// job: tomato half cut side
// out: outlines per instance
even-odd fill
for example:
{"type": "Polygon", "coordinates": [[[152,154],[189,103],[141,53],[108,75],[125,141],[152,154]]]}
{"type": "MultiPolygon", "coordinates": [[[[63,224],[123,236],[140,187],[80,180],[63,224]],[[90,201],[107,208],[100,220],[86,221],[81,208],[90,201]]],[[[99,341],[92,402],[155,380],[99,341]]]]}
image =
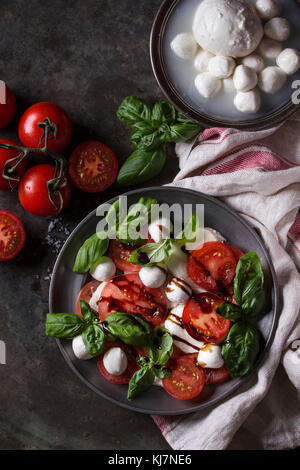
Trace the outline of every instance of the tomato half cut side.
{"type": "Polygon", "coordinates": [[[89,303],[94,293],[101,283],[101,282],[94,280],[83,286],[83,287],[79,293],[79,294],[76,301],[76,314],[82,317],[81,313],[80,300],[84,300],[85,302],[89,303]]]}
{"type": "Polygon", "coordinates": [[[149,288],[144,286],[137,273],[130,273],[112,278],[105,286],[102,292],[98,307],[99,314],[101,321],[105,320],[106,316],[116,311],[129,313],[142,316],[148,323],[154,326],[158,326],[163,324],[167,315],[167,301],[164,292],[159,288],[149,288]]]}
{"type": "Polygon", "coordinates": [[[235,256],[231,248],[223,242],[207,242],[199,249],[194,250],[189,257],[187,268],[188,276],[199,286],[207,291],[216,290],[225,287],[233,280],[237,263],[235,256]]]}
{"type": "Polygon", "coordinates": [[[202,369],[198,368],[193,360],[186,356],[180,356],[170,361],[171,362],[172,376],[162,380],[164,389],[174,398],[182,400],[188,400],[197,397],[203,390],[205,383],[205,375],[202,369]]]}
{"type": "Polygon", "coordinates": [[[108,342],[106,345],[105,350],[98,358],[97,362],[99,370],[105,379],[112,383],[117,384],[128,384],[136,371],[140,368],[136,361],[136,354],[134,348],[131,347],[122,343],[112,342],[108,342]],[[122,349],[125,353],[127,358],[128,363],[127,368],[124,373],[118,376],[110,374],[107,370],[104,365],[103,359],[105,352],[114,347],[118,347],[122,349]]]}
{"type": "Polygon", "coordinates": [[[12,213],[7,211],[0,211],[0,261],[7,261],[13,259],[22,249],[25,243],[26,235],[24,227],[22,223],[18,217],[12,213]]]}
{"type": "Polygon", "coordinates": [[[89,141],[81,144],[73,150],[69,162],[69,171],[70,177],[75,186],[86,192],[95,193],[103,191],[113,184],[117,176],[118,170],[118,162],[116,156],[110,148],[101,142],[93,141],[89,141]]]}
{"type": "Polygon", "coordinates": [[[205,368],[203,369],[205,376],[205,383],[208,384],[214,384],[223,382],[228,379],[230,375],[225,365],[218,369],[205,368]]]}
{"type": "Polygon", "coordinates": [[[222,299],[211,293],[203,293],[199,294],[195,294],[192,298],[191,297],[185,306],[182,319],[185,328],[192,337],[198,340],[208,343],[218,343],[226,336],[230,328],[230,320],[228,320],[216,313],[217,307],[223,303],[222,299]]]}
{"type": "Polygon", "coordinates": [[[109,253],[110,251],[110,256],[117,268],[126,273],[132,272],[136,272],[140,271],[141,267],[133,264],[128,261],[132,253],[136,248],[128,245],[124,244],[117,239],[114,239],[110,241],[109,253]]]}

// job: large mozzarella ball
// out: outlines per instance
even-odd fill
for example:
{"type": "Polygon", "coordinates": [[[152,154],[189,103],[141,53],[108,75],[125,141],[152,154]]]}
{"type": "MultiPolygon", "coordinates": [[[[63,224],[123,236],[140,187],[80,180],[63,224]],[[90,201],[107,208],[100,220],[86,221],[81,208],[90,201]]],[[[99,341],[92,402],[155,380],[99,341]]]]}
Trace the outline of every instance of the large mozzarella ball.
{"type": "Polygon", "coordinates": [[[206,368],[218,369],[222,367],[224,365],[224,361],[221,354],[221,347],[218,345],[210,343],[208,343],[199,350],[197,361],[198,363],[201,367],[206,368]]]}
{"type": "Polygon", "coordinates": [[[235,67],[235,62],[232,57],[220,56],[215,56],[209,61],[208,70],[214,77],[222,79],[227,78],[231,76],[235,67]]]}
{"type": "Polygon", "coordinates": [[[262,56],[267,59],[276,59],[282,50],[283,48],[282,44],[277,41],[268,38],[264,38],[261,42],[259,46],[259,51],[262,56]]]}
{"type": "Polygon", "coordinates": [[[99,263],[90,273],[94,279],[98,280],[99,281],[105,281],[109,279],[115,275],[116,271],[116,267],[115,265],[109,257],[102,257],[99,262],[99,263]]]}
{"type": "Polygon", "coordinates": [[[153,288],[158,288],[162,286],[166,281],[167,274],[165,270],[164,269],[157,266],[152,266],[154,267],[143,267],[139,272],[139,276],[142,282],[146,287],[153,288]]]}
{"type": "Polygon", "coordinates": [[[208,51],[204,50],[201,50],[196,56],[194,61],[194,65],[195,67],[198,72],[205,72],[208,70],[208,66],[209,62],[214,56],[213,54],[208,51]]]}
{"type": "Polygon", "coordinates": [[[176,36],[171,43],[171,48],[177,56],[181,58],[186,60],[194,58],[195,55],[197,51],[198,46],[196,41],[192,34],[186,33],[181,33],[176,36]]]}
{"type": "Polygon", "coordinates": [[[236,90],[235,89],[234,83],[232,77],[230,77],[223,80],[223,89],[225,93],[232,93],[236,90]]]}
{"type": "Polygon", "coordinates": [[[162,217],[161,218],[154,221],[150,224],[148,230],[151,238],[157,243],[161,241],[166,238],[170,238],[172,230],[173,230],[173,226],[171,222],[168,218],[162,217]]]}
{"type": "Polygon", "coordinates": [[[204,0],[199,6],[194,17],[193,30],[195,38],[202,48],[215,54],[234,57],[242,57],[248,55],[256,49],[263,35],[263,29],[261,21],[253,7],[245,0],[204,0]]]}
{"type": "Polygon", "coordinates": [[[234,84],[236,89],[239,91],[245,92],[250,90],[256,87],[258,79],[257,76],[256,72],[252,69],[243,65],[239,65],[235,70],[233,77],[234,84]]]}
{"type": "Polygon", "coordinates": [[[108,373],[115,376],[120,376],[127,370],[128,362],[126,354],[121,348],[117,347],[112,348],[108,349],[105,353],[103,357],[103,364],[108,373]]]}
{"type": "Polygon", "coordinates": [[[246,113],[255,113],[260,109],[261,103],[261,98],[260,93],[258,89],[254,89],[247,92],[238,92],[235,97],[234,102],[235,107],[241,112],[246,113]]]}
{"type": "Polygon", "coordinates": [[[252,54],[242,59],[242,64],[252,69],[256,72],[260,72],[264,67],[264,63],[263,58],[256,54],[252,54]]]}
{"type": "Polygon", "coordinates": [[[78,359],[83,360],[88,360],[92,358],[92,357],[87,351],[81,335],[78,336],[73,338],[72,343],[72,347],[74,354],[78,359]]]}
{"type": "Polygon", "coordinates": [[[281,41],[285,41],[289,38],[291,30],[290,25],[287,19],[279,17],[275,17],[270,20],[266,23],[264,27],[265,35],[270,38],[274,40],[281,41]]]}
{"type": "Polygon", "coordinates": [[[188,284],[182,279],[180,278],[174,277],[168,284],[166,288],[166,295],[168,300],[173,303],[185,303],[189,298],[192,294],[192,290],[188,284]]]}
{"type": "Polygon", "coordinates": [[[256,8],[261,18],[265,20],[267,20],[279,15],[281,10],[281,9],[278,3],[274,0],[257,0],[256,4],[256,8]]]}
{"type": "Polygon", "coordinates": [[[280,90],[286,82],[287,76],[279,67],[271,66],[266,68],[260,73],[259,78],[259,86],[261,90],[269,94],[273,94],[280,90]]]}
{"type": "Polygon", "coordinates": [[[279,55],[276,60],[277,64],[286,74],[291,75],[295,73],[299,70],[300,66],[300,53],[297,49],[287,48],[282,51],[279,55]]]}
{"type": "Polygon", "coordinates": [[[217,95],[220,91],[222,87],[222,83],[221,80],[214,77],[208,72],[204,72],[197,75],[195,79],[195,86],[199,93],[205,98],[211,98],[217,95]]]}

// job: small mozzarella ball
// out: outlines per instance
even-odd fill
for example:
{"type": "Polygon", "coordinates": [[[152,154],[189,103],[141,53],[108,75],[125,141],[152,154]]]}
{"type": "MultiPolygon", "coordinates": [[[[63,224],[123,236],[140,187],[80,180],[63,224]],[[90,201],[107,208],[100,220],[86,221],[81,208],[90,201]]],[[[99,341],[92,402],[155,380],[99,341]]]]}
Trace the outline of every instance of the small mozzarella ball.
{"type": "Polygon", "coordinates": [[[154,221],[150,224],[148,229],[150,236],[154,241],[154,242],[158,243],[164,239],[166,238],[170,238],[171,233],[173,229],[173,226],[170,220],[164,217],[161,218],[154,221]]]}
{"type": "Polygon", "coordinates": [[[261,103],[261,98],[260,93],[258,89],[254,89],[247,92],[238,92],[235,97],[234,102],[235,107],[241,112],[246,113],[255,113],[260,109],[261,103]]]}
{"type": "Polygon", "coordinates": [[[204,368],[208,368],[217,369],[221,368],[224,364],[224,361],[221,354],[221,347],[218,345],[210,343],[208,343],[203,347],[199,350],[197,361],[200,366],[204,368]]]}
{"type": "Polygon", "coordinates": [[[115,376],[119,376],[123,374],[127,369],[128,363],[127,357],[125,353],[121,348],[117,347],[109,348],[105,353],[103,357],[103,364],[108,373],[115,376]]]}
{"type": "Polygon", "coordinates": [[[243,65],[244,65],[252,69],[256,72],[260,72],[264,67],[264,63],[263,58],[256,54],[251,54],[251,55],[244,57],[242,60],[243,65]]]}
{"type": "Polygon", "coordinates": [[[78,359],[83,360],[88,360],[92,358],[93,356],[90,355],[87,351],[82,338],[82,334],[78,336],[73,338],[72,343],[72,347],[74,354],[78,359]]]}
{"type": "Polygon", "coordinates": [[[239,65],[235,70],[235,72],[233,76],[233,79],[235,87],[238,91],[246,92],[256,87],[258,79],[257,76],[256,72],[252,69],[243,65],[239,65]]]}
{"type": "Polygon", "coordinates": [[[285,41],[289,38],[291,31],[290,25],[287,19],[279,17],[275,17],[270,20],[266,23],[264,27],[265,35],[270,38],[274,40],[281,41],[285,41]]]}
{"type": "Polygon", "coordinates": [[[300,66],[300,53],[297,49],[287,48],[281,52],[276,61],[278,66],[283,70],[286,74],[291,75],[295,73],[299,70],[300,66]]]}
{"type": "Polygon", "coordinates": [[[236,90],[235,89],[234,83],[232,78],[231,77],[223,80],[223,89],[225,92],[226,93],[232,93],[236,90]]]}
{"type": "Polygon", "coordinates": [[[276,1],[272,0],[257,0],[256,4],[256,8],[261,18],[267,20],[279,15],[281,10],[280,6],[279,5],[276,1]]]}
{"type": "Polygon", "coordinates": [[[217,95],[220,91],[222,87],[222,83],[221,80],[214,77],[208,72],[204,72],[197,75],[195,80],[195,84],[196,88],[201,95],[205,98],[211,98],[217,95]]]}
{"type": "Polygon", "coordinates": [[[189,298],[192,294],[192,290],[188,284],[183,280],[179,278],[175,277],[168,283],[166,290],[166,294],[167,298],[170,302],[179,303],[185,303],[189,298]]]}
{"type": "Polygon", "coordinates": [[[109,279],[115,275],[116,271],[116,267],[115,265],[109,257],[102,257],[99,263],[90,273],[93,278],[99,281],[105,281],[109,279]]]}
{"type": "Polygon", "coordinates": [[[235,67],[235,61],[230,57],[223,56],[219,55],[221,56],[216,56],[212,58],[209,62],[208,69],[210,74],[217,78],[223,79],[231,76],[235,67]]]}
{"type": "Polygon", "coordinates": [[[197,51],[198,46],[196,41],[193,35],[188,33],[181,33],[176,36],[171,43],[171,48],[177,56],[181,58],[186,60],[191,59],[194,57],[197,51]]]}
{"type": "Polygon", "coordinates": [[[283,48],[282,44],[272,39],[264,38],[261,42],[258,49],[260,53],[264,58],[269,59],[276,59],[282,50],[283,48]]]}
{"type": "Polygon", "coordinates": [[[210,59],[211,59],[215,56],[213,54],[208,51],[204,50],[201,50],[196,56],[194,61],[194,65],[197,71],[201,72],[205,72],[208,70],[208,66],[210,59]]]}
{"type": "Polygon", "coordinates": [[[166,280],[167,274],[165,270],[159,267],[155,266],[151,267],[143,267],[139,272],[139,276],[142,282],[146,287],[153,288],[158,288],[162,286],[165,282],[166,280]]]}
{"type": "Polygon", "coordinates": [[[260,73],[259,78],[259,86],[261,90],[265,92],[270,94],[274,94],[282,88],[286,81],[287,76],[279,67],[271,66],[266,68],[260,73]]]}

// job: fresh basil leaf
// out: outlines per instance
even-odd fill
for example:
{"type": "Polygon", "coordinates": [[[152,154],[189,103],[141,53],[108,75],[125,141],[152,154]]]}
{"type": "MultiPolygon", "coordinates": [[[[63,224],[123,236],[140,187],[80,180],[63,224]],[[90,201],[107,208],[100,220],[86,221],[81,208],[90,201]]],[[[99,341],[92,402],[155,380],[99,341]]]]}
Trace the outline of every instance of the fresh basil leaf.
{"type": "Polygon", "coordinates": [[[253,368],[254,364],[259,352],[259,341],[260,335],[257,329],[249,322],[243,321],[244,322],[239,322],[233,325],[230,330],[225,343],[222,348],[222,354],[226,367],[233,378],[241,377],[249,373],[253,368]]]}
{"type": "Polygon", "coordinates": [[[46,335],[52,337],[59,338],[72,339],[82,333],[86,327],[86,324],[83,318],[75,314],[62,313],[60,314],[54,314],[48,313],[46,319],[46,335]]]}
{"type": "Polygon", "coordinates": [[[90,323],[96,319],[100,320],[98,315],[97,312],[94,311],[86,301],[82,300],[80,300],[81,313],[86,323],[90,323]]]}
{"type": "Polygon", "coordinates": [[[145,132],[140,130],[133,129],[131,133],[130,141],[133,146],[140,150],[143,150],[148,151],[156,149],[157,147],[161,145],[160,137],[158,131],[152,130],[149,133],[145,134],[145,132]]]}
{"type": "Polygon", "coordinates": [[[250,317],[251,318],[256,316],[260,313],[261,313],[264,308],[266,301],[266,293],[264,288],[261,288],[253,294],[251,296],[247,296],[243,302],[242,307],[243,313],[246,317],[250,317]]]}
{"type": "Polygon", "coordinates": [[[154,368],[153,369],[156,376],[157,377],[160,379],[164,379],[168,378],[172,376],[172,372],[170,368],[159,366],[154,366],[154,368]]]}
{"type": "Polygon", "coordinates": [[[184,228],[182,232],[181,232],[176,236],[176,240],[177,240],[181,243],[192,242],[195,240],[197,232],[200,226],[199,219],[193,212],[190,219],[184,228]]]}
{"type": "Polygon", "coordinates": [[[129,126],[133,125],[140,121],[151,121],[151,107],[139,96],[135,95],[131,95],[124,99],[119,108],[117,112],[117,115],[120,121],[129,126]]]}
{"type": "Polygon", "coordinates": [[[224,302],[216,309],[217,313],[223,317],[232,321],[235,322],[241,319],[243,313],[241,307],[231,303],[224,302]]]}
{"type": "Polygon", "coordinates": [[[195,137],[199,133],[200,129],[200,125],[190,121],[179,123],[169,125],[165,123],[161,125],[159,129],[161,142],[172,142],[174,143],[187,141],[195,137]]]}
{"type": "Polygon", "coordinates": [[[176,111],[173,105],[166,100],[160,100],[153,107],[151,119],[154,126],[157,127],[161,126],[161,124],[166,123],[170,125],[174,123],[176,119],[176,111]]]}
{"type": "Polygon", "coordinates": [[[155,265],[162,262],[172,254],[174,245],[174,241],[171,239],[166,239],[161,242],[155,243],[148,243],[133,251],[128,261],[137,265],[146,267],[155,265]]]}
{"type": "Polygon", "coordinates": [[[96,324],[91,324],[82,334],[82,339],[84,343],[86,349],[89,354],[94,357],[100,355],[104,351],[106,340],[105,334],[101,326],[96,324]]]}
{"type": "Polygon", "coordinates": [[[152,151],[147,151],[138,149],[134,152],[131,155],[125,162],[121,168],[118,175],[117,182],[119,186],[126,187],[143,183],[158,175],[164,167],[166,159],[166,155],[162,146],[152,151]]]}
{"type": "Polygon", "coordinates": [[[135,346],[146,346],[149,344],[151,332],[151,328],[149,324],[144,320],[140,317],[132,314],[117,312],[107,316],[105,319],[105,324],[110,333],[115,336],[122,340],[124,343],[135,346]]]}
{"type": "Polygon", "coordinates": [[[140,367],[144,367],[145,366],[149,367],[153,365],[153,362],[148,358],[150,357],[144,356],[138,356],[136,359],[136,361],[140,367]]]}
{"type": "Polygon", "coordinates": [[[82,274],[88,272],[92,266],[96,263],[99,258],[103,256],[107,250],[109,245],[109,239],[106,237],[105,239],[99,238],[98,234],[96,233],[86,240],[82,246],[78,251],[73,269],[73,271],[82,274]]]}
{"type": "Polygon", "coordinates": [[[149,348],[149,356],[152,361],[157,365],[165,365],[173,354],[173,339],[171,334],[165,328],[161,327],[156,327],[154,331],[153,331],[151,344],[149,348]]]}
{"type": "Polygon", "coordinates": [[[136,372],[131,379],[129,383],[127,398],[128,400],[132,400],[136,398],[141,394],[152,386],[154,381],[155,375],[152,367],[145,366],[136,372]]]}

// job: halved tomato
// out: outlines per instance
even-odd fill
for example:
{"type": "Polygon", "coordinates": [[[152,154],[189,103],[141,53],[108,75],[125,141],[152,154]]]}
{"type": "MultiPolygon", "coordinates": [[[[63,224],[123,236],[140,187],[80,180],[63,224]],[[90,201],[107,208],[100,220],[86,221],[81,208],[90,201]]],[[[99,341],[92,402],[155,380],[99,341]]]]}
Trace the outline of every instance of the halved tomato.
{"type": "Polygon", "coordinates": [[[207,242],[199,249],[193,250],[189,258],[187,268],[188,276],[198,285],[202,288],[209,291],[225,287],[233,280],[237,263],[235,256],[231,248],[223,242],[207,242]]]}
{"type": "Polygon", "coordinates": [[[116,311],[130,313],[142,316],[146,321],[155,326],[162,325],[166,317],[168,311],[166,298],[164,292],[159,288],[149,288],[143,285],[139,277],[138,273],[130,273],[128,274],[115,277],[109,281],[102,291],[101,298],[98,304],[98,310],[101,321],[105,320],[106,316],[116,311]]]}
{"type": "Polygon", "coordinates": [[[76,314],[82,316],[81,313],[80,300],[83,300],[89,303],[94,293],[101,283],[101,282],[94,280],[87,284],[83,286],[83,287],[79,293],[79,294],[76,301],[76,314]]]}
{"type": "Polygon", "coordinates": [[[224,381],[229,378],[230,375],[225,365],[218,369],[203,368],[205,369],[203,369],[205,376],[205,383],[207,384],[211,384],[220,383],[224,381]]]}
{"type": "Polygon", "coordinates": [[[202,369],[198,368],[195,363],[194,360],[186,356],[180,356],[170,361],[170,366],[172,370],[172,375],[170,378],[164,379],[162,381],[164,389],[172,396],[177,399],[186,400],[192,399],[199,395],[203,389],[205,384],[205,375],[202,369]]]}
{"type": "Polygon", "coordinates": [[[136,248],[128,245],[124,244],[117,239],[114,239],[110,241],[109,253],[110,251],[110,256],[116,267],[126,273],[131,272],[136,272],[140,271],[141,267],[133,264],[128,261],[132,253],[136,248]]]}
{"type": "Polygon", "coordinates": [[[81,144],[74,149],[69,160],[69,169],[70,177],[75,186],[84,191],[92,193],[100,192],[111,186],[117,177],[118,169],[118,162],[115,155],[111,149],[103,143],[95,141],[89,141],[81,144]]]}
{"type": "Polygon", "coordinates": [[[122,343],[112,342],[108,342],[106,345],[105,350],[98,358],[98,367],[101,373],[105,379],[112,383],[117,384],[128,384],[136,371],[140,368],[136,361],[136,354],[134,348],[128,345],[122,343]],[[118,347],[122,349],[125,353],[127,358],[128,364],[127,368],[124,373],[118,376],[110,374],[104,366],[103,359],[105,352],[114,347],[118,347]]]}
{"type": "Polygon", "coordinates": [[[183,313],[183,323],[185,328],[192,337],[198,340],[208,343],[216,343],[221,341],[228,332],[230,328],[230,320],[228,320],[216,313],[217,307],[223,303],[222,299],[211,293],[202,293],[194,295],[194,297],[190,298],[185,307],[183,313]]]}
{"type": "Polygon", "coordinates": [[[0,213],[0,261],[7,261],[14,258],[22,249],[25,243],[26,235],[24,227],[22,223],[19,218],[12,213],[7,211],[2,210],[0,213]]]}

